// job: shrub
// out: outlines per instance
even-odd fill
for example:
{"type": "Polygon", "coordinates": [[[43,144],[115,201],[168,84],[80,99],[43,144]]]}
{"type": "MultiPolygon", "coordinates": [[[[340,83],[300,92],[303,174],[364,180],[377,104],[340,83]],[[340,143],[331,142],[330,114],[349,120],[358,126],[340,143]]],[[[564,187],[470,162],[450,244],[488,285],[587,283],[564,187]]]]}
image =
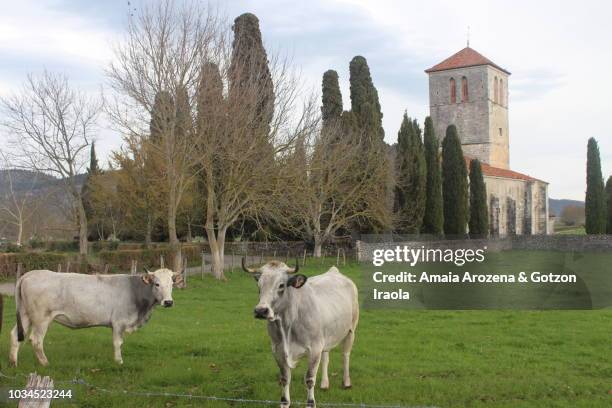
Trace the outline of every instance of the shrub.
{"type": "Polygon", "coordinates": [[[78,252],[79,248],[79,242],[72,240],[59,240],[57,241],[49,241],[46,246],[47,251],[54,252],[78,252]]]}

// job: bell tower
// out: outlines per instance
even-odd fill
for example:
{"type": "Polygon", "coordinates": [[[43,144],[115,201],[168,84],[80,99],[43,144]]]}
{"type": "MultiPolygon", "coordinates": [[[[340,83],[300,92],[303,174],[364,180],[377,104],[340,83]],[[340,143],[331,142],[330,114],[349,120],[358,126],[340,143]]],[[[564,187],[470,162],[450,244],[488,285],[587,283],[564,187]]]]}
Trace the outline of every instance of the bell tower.
{"type": "Polygon", "coordinates": [[[440,63],[425,71],[429,77],[429,89],[430,113],[437,136],[441,141],[444,137],[448,126],[454,124],[457,128],[465,155],[475,158],[494,167],[509,169],[508,87],[508,80],[510,72],[500,67],[468,46],[440,63]]]}

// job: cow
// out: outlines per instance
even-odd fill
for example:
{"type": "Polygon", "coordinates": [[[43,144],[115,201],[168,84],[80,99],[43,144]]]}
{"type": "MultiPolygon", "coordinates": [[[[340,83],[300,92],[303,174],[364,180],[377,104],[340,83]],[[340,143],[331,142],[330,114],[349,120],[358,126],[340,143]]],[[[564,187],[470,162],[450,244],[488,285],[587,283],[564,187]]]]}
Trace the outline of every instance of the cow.
{"type": "Polygon", "coordinates": [[[71,273],[60,273],[47,270],[36,270],[28,272],[16,282],[15,292],[16,314],[17,323],[11,332],[10,364],[16,366],[20,344],[28,333],[37,358],[41,365],[45,366],[49,363],[43,349],[44,337],[51,322],[55,321],[69,328],[112,327],[115,362],[123,364],[121,349],[124,333],[131,333],[146,323],[150,317],[154,306],[159,305],[170,308],[173,304],[172,292],[173,284],[179,283],[181,276],[168,269],[159,269],[154,272],[147,271],[139,275],[90,275],[71,273]]]}
{"type": "Polygon", "coordinates": [[[358,295],[356,285],[335,267],[331,267],[326,273],[310,278],[298,273],[299,263],[293,269],[278,261],[271,261],[256,269],[246,267],[244,257],[241,264],[245,271],[253,275],[259,287],[259,301],[254,310],[254,317],[258,319],[266,319],[268,332],[271,342],[273,355],[280,370],[280,382],[282,389],[280,404],[281,408],[290,407],[290,390],[291,372],[300,357],[308,354],[308,365],[305,381],[307,389],[307,407],[316,407],[314,390],[319,363],[322,364],[321,389],[329,389],[328,367],[330,350],[342,342],[344,362],[343,387],[350,388],[349,361],[359,317],[358,295]]]}

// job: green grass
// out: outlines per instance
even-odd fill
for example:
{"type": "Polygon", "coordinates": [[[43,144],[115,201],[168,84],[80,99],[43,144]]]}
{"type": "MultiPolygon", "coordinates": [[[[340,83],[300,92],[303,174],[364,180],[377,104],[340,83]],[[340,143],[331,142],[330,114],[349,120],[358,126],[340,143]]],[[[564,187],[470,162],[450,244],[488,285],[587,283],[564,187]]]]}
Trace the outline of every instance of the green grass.
{"type": "Polygon", "coordinates": [[[586,235],[585,227],[583,226],[577,226],[579,227],[571,226],[570,227],[564,226],[560,226],[557,228],[556,226],[554,233],[560,235],[586,235]]]}
{"type": "MultiPolygon", "coordinates": [[[[611,349],[612,311],[442,311],[362,310],[352,358],[352,390],[341,390],[341,355],[337,350],[331,353],[330,372],[331,388],[327,391],[316,390],[317,402],[323,407],[325,402],[419,405],[443,407],[602,407],[612,405],[612,379],[611,349]]],[[[118,366],[112,360],[111,330],[101,328],[72,331],[57,324],[51,326],[44,345],[51,365],[45,369],[37,365],[29,342],[21,347],[19,368],[7,368],[8,333],[14,322],[14,304],[12,298],[5,299],[5,327],[0,337],[3,373],[12,376],[36,371],[58,381],[81,378],[98,387],[114,390],[184,393],[269,400],[279,399],[278,372],[272,356],[264,322],[252,318],[252,310],[258,298],[254,280],[242,272],[229,273],[227,282],[191,277],[188,289],[174,292],[175,308],[155,310],[149,323],[135,333],[126,337],[123,348],[124,366],[118,366]]],[[[252,407],[260,405],[191,400],[187,398],[110,395],[84,386],[57,383],[56,388],[71,387],[74,391],[74,403],[81,407],[197,407],[252,407]]],[[[305,401],[304,373],[305,365],[303,360],[293,373],[292,400],[305,401]]],[[[340,268],[359,284],[362,275],[356,264],[340,268]]],[[[14,381],[0,378],[0,387],[22,387],[26,380],[14,381]]],[[[302,269],[309,275],[320,273],[327,268],[316,264],[302,269]]],[[[62,406],[57,400],[52,406],[62,406]]]]}

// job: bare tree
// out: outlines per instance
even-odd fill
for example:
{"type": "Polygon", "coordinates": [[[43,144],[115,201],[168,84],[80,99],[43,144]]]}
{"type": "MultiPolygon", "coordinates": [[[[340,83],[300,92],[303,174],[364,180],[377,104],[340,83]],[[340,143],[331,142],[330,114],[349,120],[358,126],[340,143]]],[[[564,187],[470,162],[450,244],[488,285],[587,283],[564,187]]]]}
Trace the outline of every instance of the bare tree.
{"type": "Polygon", "coordinates": [[[284,228],[314,243],[314,257],[321,257],[322,246],[327,243],[342,229],[348,230],[354,221],[361,219],[371,219],[382,225],[389,225],[391,220],[385,195],[386,187],[378,182],[387,174],[388,160],[386,155],[373,155],[365,161],[363,156],[369,151],[363,148],[364,136],[359,130],[352,132],[339,122],[325,127],[324,131],[319,127],[310,127],[310,132],[302,134],[294,152],[285,163],[286,168],[283,172],[287,179],[286,189],[275,201],[280,207],[276,219],[284,228]]]}
{"type": "Polygon", "coordinates": [[[176,217],[183,197],[196,181],[199,185],[204,209],[205,229],[213,258],[212,269],[216,278],[223,278],[225,237],[228,228],[242,218],[261,219],[271,208],[268,204],[275,190],[282,187],[278,180],[279,168],[276,158],[286,150],[304,125],[303,114],[295,108],[300,95],[298,79],[287,58],[269,56],[270,78],[266,85],[274,84],[274,99],[269,93],[263,94],[257,81],[237,81],[253,68],[232,60],[230,25],[213,9],[190,5],[178,7],[169,0],[144,9],[130,21],[126,38],[116,49],[116,61],[107,72],[116,95],[110,114],[126,133],[142,138],[156,154],[164,168],[165,198],[168,210],[168,226],[171,244],[175,249],[175,269],[180,265],[180,247],[176,230],[176,217]]]}
{"type": "Polygon", "coordinates": [[[153,158],[159,163],[164,184],[163,189],[166,207],[169,239],[174,255],[174,269],[179,270],[182,264],[180,248],[176,225],[177,216],[183,195],[195,178],[194,165],[195,165],[192,114],[194,105],[192,101],[196,90],[201,64],[216,47],[219,28],[219,20],[217,15],[194,4],[176,7],[173,1],[167,0],[145,7],[129,20],[126,37],[115,48],[115,60],[107,71],[111,87],[115,92],[115,101],[108,111],[121,130],[130,137],[140,137],[153,158]]]}
{"type": "Polygon", "coordinates": [[[0,157],[2,160],[2,164],[0,176],[0,219],[14,227],[16,231],[15,242],[17,246],[22,246],[26,224],[32,217],[36,211],[41,201],[34,196],[34,190],[37,184],[37,173],[31,178],[29,174],[26,180],[18,180],[24,177],[14,177],[15,170],[11,168],[11,163],[7,156],[4,152],[0,152],[0,157]],[[19,189],[15,185],[16,181],[23,185],[19,189]]]}
{"type": "Polygon", "coordinates": [[[88,250],[87,235],[87,220],[77,176],[83,173],[85,166],[88,146],[96,129],[96,123],[101,107],[101,102],[71,87],[66,76],[45,71],[41,76],[35,76],[30,74],[20,92],[1,100],[4,113],[4,126],[11,136],[20,167],[57,176],[63,181],[65,192],[70,196],[77,216],[79,228],[79,246],[81,255],[86,255],[88,250]]]}

